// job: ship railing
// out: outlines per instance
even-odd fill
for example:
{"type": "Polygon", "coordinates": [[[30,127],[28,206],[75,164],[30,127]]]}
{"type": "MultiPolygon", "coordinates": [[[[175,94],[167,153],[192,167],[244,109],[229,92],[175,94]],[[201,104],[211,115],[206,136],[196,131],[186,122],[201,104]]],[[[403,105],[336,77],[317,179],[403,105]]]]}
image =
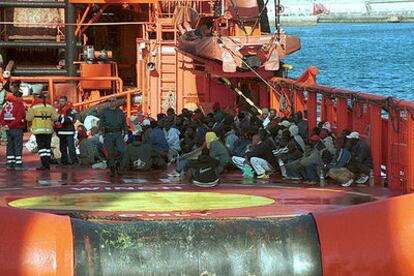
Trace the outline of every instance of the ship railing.
{"type": "Polygon", "coordinates": [[[112,76],[104,77],[96,77],[92,76],[82,77],[60,76],[12,76],[11,81],[18,81],[33,83],[48,83],[48,94],[52,102],[55,98],[55,91],[54,86],[56,83],[69,82],[76,82],[80,83],[83,81],[115,81],[115,93],[120,93],[123,88],[123,80],[119,77],[112,76]]]}
{"type": "MultiPolygon", "coordinates": [[[[85,101],[81,101],[81,96],[77,90],[78,94],[79,95],[75,95],[79,102],[74,103],[74,106],[81,109],[90,107],[92,105],[107,100],[110,96],[122,97],[126,97],[126,112],[128,117],[132,116],[131,115],[132,103],[131,98],[132,94],[136,94],[139,93],[139,89],[123,91],[123,82],[121,78],[117,77],[79,77],[57,76],[15,76],[10,79],[13,81],[19,80],[23,82],[34,83],[48,83],[48,94],[52,103],[56,97],[55,84],[60,83],[77,82],[81,84],[83,80],[84,81],[101,81],[103,82],[112,81],[116,83],[114,93],[110,94],[110,95],[98,97],[95,99],[85,101]]],[[[32,96],[27,96],[24,100],[31,102],[32,96]]]]}
{"type": "Polygon", "coordinates": [[[114,94],[103,96],[96,99],[89,100],[76,103],[73,106],[80,109],[103,102],[107,100],[112,97],[125,97],[126,99],[126,109],[125,111],[128,118],[131,117],[132,108],[132,104],[131,98],[133,94],[137,94],[141,93],[141,91],[138,87],[137,89],[133,89],[124,91],[114,94]]]}
{"type": "MultiPolygon", "coordinates": [[[[370,145],[373,164],[374,181],[376,186],[387,187],[394,191],[400,191],[406,193],[414,191],[414,103],[396,99],[392,97],[387,97],[339,89],[321,85],[300,83],[292,79],[280,78],[273,78],[272,82],[278,92],[280,92],[288,103],[287,115],[300,111],[304,114],[308,124],[309,134],[319,121],[329,121],[333,131],[338,138],[343,130],[358,131],[363,139],[370,145]]],[[[280,96],[274,95],[277,107],[280,96]]]]}

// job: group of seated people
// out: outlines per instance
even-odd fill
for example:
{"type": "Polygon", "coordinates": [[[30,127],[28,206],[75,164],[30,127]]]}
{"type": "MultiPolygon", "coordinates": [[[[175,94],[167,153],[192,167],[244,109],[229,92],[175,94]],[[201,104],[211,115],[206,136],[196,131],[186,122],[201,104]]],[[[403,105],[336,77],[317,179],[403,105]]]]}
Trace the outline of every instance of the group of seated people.
{"type": "MultiPolygon", "coordinates": [[[[206,115],[199,109],[192,111],[184,108],[178,116],[173,109],[168,109],[166,114],[158,114],[156,120],[143,113],[131,117],[131,131],[127,147],[121,162],[121,170],[147,171],[153,169],[164,169],[175,164],[175,170],[168,176],[186,178],[200,186],[208,187],[218,185],[221,173],[240,168],[244,177],[250,178],[255,176],[260,179],[268,179],[272,173],[279,173],[283,178],[302,181],[309,184],[319,184],[321,173],[344,186],[349,186],[354,183],[361,184],[367,182],[372,166],[370,148],[361,138],[359,133],[345,130],[337,137],[333,133],[329,122],[321,122],[309,132],[302,113],[298,112],[288,117],[278,115],[276,110],[263,109],[261,115],[254,115],[250,112],[237,110],[225,113],[216,102],[212,112],[206,115]]],[[[102,149],[102,142],[96,129],[92,129],[91,134],[80,141],[80,164],[92,164],[104,160],[105,156],[102,149]]]]}

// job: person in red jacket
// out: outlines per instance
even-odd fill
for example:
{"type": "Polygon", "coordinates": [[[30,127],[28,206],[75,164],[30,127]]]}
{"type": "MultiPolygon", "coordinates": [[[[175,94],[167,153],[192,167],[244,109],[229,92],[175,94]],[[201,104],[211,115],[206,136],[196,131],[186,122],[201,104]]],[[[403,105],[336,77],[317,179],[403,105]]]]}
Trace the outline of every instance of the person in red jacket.
{"type": "Polygon", "coordinates": [[[7,140],[7,148],[6,153],[7,157],[7,161],[6,165],[9,170],[13,169],[20,170],[24,169],[22,161],[23,137],[23,132],[26,125],[25,120],[26,113],[24,104],[21,98],[22,94],[20,91],[15,91],[12,93],[8,93],[6,96],[6,102],[3,107],[0,114],[0,122],[6,130],[7,140]]]}

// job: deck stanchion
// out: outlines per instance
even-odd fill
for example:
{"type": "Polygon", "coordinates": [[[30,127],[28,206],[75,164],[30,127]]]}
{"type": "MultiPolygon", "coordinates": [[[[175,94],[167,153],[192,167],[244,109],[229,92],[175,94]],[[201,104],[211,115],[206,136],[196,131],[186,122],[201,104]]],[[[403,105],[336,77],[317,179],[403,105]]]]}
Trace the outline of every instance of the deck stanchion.
{"type": "MultiPolygon", "coordinates": [[[[280,109],[280,100],[277,94],[276,93],[272,93],[272,92],[269,88],[270,92],[270,108],[273,108],[279,111],[280,109]]],[[[276,90],[280,93],[282,92],[279,86],[276,86],[276,90]]]]}
{"type": "Polygon", "coordinates": [[[348,129],[348,119],[349,121],[348,112],[347,98],[338,97],[337,100],[337,114],[339,114],[336,119],[337,119],[337,123],[336,134],[338,136],[341,134],[344,129],[348,129]]]}
{"type": "Polygon", "coordinates": [[[327,110],[327,100],[325,96],[322,96],[322,98],[320,104],[320,120],[323,121],[328,121],[327,110]]]}
{"type": "Polygon", "coordinates": [[[407,125],[408,129],[407,131],[408,135],[407,139],[408,143],[407,142],[408,149],[406,154],[408,154],[408,163],[407,165],[409,169],[408,168],[407,174],[408,188],[408,192],[414,192],[414,117],[413,119],[414,114],[412,114],[408,111],[407,125]]]}
{"type": "Polygon", "coordinates": [[[127,118],[130,118],[131,116],[131,95],[129,92],[126,96],[126,104],[127,114],[127,118]]]}
{"type": "Polygon", "coordinates": [[[308,118],[307,116],[308,126],[309,135],[310,135],[313,128],[316,127],[317,123],[317,97],[316,93],[308,93],[307,106],[307,112],[308,118]]]}
{"type": "Polygon", "coordinates": [[[403,157],[404,153],[398,150],[402,148],[399,145],[398,133],[400,129],[400,124],[397,119],[397,116],[400,116],[398,111],[391,110],[389,114],[388,125],[388,141],[387,164],[387,177],[388,187],[393,191],[400,190],[406,192],[405,188],[402,184],[402,179],[400,174],[402,173],[402,169],[399,164],[399,159],[403,157]]]}
{"type": "Polygon", "coordinates": [[[54,99],[54,85],[53,80],[54,79],[50,78],[48,80],[48,86],[49,96],[52,103],[53,103],[54,99]]]}
{"type": "Polygon", "coordinates": [[[381,172],[382,156],[382,143],[383,145],[382,136],[382,125],[381,108],[370,104],[370,143],[372,159],[373,163],[374,177],[376,185],[380,183],[381,172]]]}
{"type": "Polygon", "coordinates": [[[306,102],[305,104],[304,93],[300,91],[299,91],[296,89],[294,89],[294,112],[302,112],[302,114],[304,113],[306,102]]]}
{"type": "Polygon", "coordinates": [[[334,111],[335,106],[331,99],[326,96],[324,96],[322,97],[321,110],[321,120],[323,121],[327,121],[333,124],[335,120],[335,109],[334,111]]]}

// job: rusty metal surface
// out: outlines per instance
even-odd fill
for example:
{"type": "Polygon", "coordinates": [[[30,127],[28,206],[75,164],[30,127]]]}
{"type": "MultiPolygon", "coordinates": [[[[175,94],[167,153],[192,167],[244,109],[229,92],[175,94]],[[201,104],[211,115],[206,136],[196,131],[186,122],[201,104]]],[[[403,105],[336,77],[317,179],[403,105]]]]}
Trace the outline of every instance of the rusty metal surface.
{"type": "Polygon", "coordinates": [[[290,219],[263,220],[189,221],[161,221],[125,223],[96,223],[72,219],[74,237],[75,275],[233,275],[322,275],[320,253],[317,231],[312,216],[306,215],[290,219]]]}

